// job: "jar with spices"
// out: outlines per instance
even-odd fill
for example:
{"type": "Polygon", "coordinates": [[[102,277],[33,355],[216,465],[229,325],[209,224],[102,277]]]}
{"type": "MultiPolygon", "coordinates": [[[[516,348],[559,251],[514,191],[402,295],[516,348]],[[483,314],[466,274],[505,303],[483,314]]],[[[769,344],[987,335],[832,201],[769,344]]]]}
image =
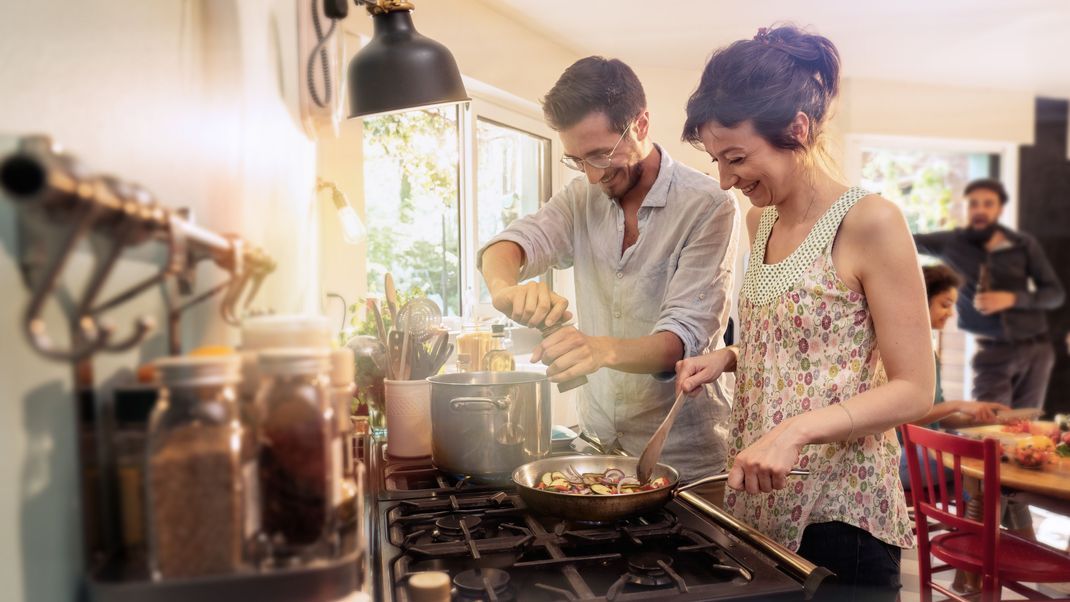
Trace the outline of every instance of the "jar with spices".
{"type": "Polygon", "coordinates": [[[259,371],[263,380],[256,403],[259,426],[259,463],[262,528],[276,557],[316,554],[323,550],[333,532],[331,501],[334,477],[332,439],[336,427],[328,390],[329,350],[322,348],[281,348],[259,352],[259,371]]]}
{"type": "Polygon", "coordinates": [[[150,419],[147,443],[147,494],[149,525],[150,570],[154,579],[188,578],[236,572],[244,566],[242,538],[243,510],[243,487],[240,471],[241,433],[234,386],[239,381],[240,363],[236,356],[168,358],[156,362],[161,385],[158,401],[150,419]]]}

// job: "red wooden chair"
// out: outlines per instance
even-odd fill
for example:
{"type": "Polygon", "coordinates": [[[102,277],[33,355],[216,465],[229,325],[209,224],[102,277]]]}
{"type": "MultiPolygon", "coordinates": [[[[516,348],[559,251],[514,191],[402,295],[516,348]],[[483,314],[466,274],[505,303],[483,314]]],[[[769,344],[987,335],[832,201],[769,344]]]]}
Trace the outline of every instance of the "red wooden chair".
{"type": "Polygon", "coordinates": [[[998,601],[1003,586],[1031,599],[1048,597],[1026,586],[1022,582],[1045,583],[1070,581],[1070,556],[1036,542],[1021,538],[1000,530],[1000,490],[999,479],[1001,448],[997,439],[978,441],[910,425],[903,425],[903,441],[907,456],[918,541],[920,595],[922,602],[931,602],[933,589],[954,600],[968,600],[955,592],[932,581],[932,573],[955,568],[982,574],[981,600],[998,601]],[[961,461],[964,457],[982,460],[984,468],[982,517],[980,522],[966,517],[961,461]],[[949,486],[941,470],[934,475],[929,463],[920,464],[914,446],[936,454],[938,467],[943,465],[944,455],[952,456],[954,469],[953,483],[949,486]],[[929,517],[948,526],[951,530],[930,540],[926,522],[929,517]],[[946,564],[935,568],[931,564],[930,554],[946,564]]]}

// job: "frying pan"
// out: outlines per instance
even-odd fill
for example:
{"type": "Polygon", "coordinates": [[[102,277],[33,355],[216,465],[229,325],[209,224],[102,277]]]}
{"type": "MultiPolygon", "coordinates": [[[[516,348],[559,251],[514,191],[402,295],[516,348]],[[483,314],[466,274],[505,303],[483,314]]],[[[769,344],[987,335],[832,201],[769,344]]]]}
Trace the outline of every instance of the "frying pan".
{"type": "MultiPolygon", "coordinates": [[[[659,509],[681,492],[709,483],[727,480],[728,473],[708,476],[684,485],[678,485],[679,473],[669,465],[658,463],[653,468],[651,479],[664,477],[670,482],[665,487],[628,494],[610,495],[581,495],[536,489],[543,474],[548,472],[577,473],[602,473],[611,468],[622,470],[627,475],[636,475],[639,458],[614,455],[571,455],[547,458],[524,464],[513,472],[512,479],[526,505],[536,512],[571,520],[599,522],[609,522],[650,513],[659,509]]],[[[810,475],[808,470],[794,469],[788,475],[803,476],[810,475]]]]}

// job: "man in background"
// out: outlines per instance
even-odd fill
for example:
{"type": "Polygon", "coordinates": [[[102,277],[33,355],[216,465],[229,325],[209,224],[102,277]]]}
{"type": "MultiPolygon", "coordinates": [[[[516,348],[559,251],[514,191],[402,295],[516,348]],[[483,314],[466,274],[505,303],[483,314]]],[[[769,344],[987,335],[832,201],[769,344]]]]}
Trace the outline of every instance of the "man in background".
{"type": "Polygon", "coordinates": [[[959,328],[975,335],[979,348],[972,359],[974,399],[1002,403],[1013,408],[1041,408],[1055,359],[1045,312],[1060,307],[1065,299],[1064,289],[1037,241],[1026,233],[1013,231],[997,222],[1009,197],[1002,183],[991,178],[969,182],[964,193],[968,203],[968,223],[966,227],[914,236],[919,252],[938,257],[964,277],[957,304],[959,328]]]}

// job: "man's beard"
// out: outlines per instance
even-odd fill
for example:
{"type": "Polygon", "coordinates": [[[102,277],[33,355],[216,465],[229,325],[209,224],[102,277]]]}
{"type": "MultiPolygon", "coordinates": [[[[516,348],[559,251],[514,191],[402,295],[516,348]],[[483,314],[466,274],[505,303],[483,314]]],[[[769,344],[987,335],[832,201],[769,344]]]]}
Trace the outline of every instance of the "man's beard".
{"type": "Polygon", "coordinates": [[[997,227],[995,223],[990,223],[979,229],[972,226],[965,230],[965,236],[968,241],[976,245],[982,246],[988,242],[995,233],[997,227]]]}
{"type": "Polygon", "coordinates": [[[607,190],[607,196],[618,201],[636,186],[641,178],[643,171],[643,164],[640,162],[633,165],[624,167],[619,169],[624,170],[627,181],[626,187],[618,194],[609,194],[607,190]]]}

